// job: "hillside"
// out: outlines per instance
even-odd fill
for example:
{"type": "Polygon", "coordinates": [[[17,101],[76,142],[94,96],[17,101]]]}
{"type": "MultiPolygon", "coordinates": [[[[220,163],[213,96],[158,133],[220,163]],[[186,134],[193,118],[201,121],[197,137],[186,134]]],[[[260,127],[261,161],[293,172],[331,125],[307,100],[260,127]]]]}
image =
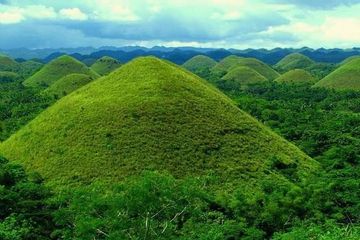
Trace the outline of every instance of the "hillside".
{"type": "Polygon", "coordinates": [[[209,76],[211,68],[213,68],[217,63],[216,61],[209,57],[202,55],[198,55],[194,57],[185,62],[182,66],[186,69],[200,76],[205,78],[209,76]]]}
{"type": "Polygon", "coordinates": [[[1,55],[0,53],[0,71],[7,71],[16,72],[18,71],[20,66],[19,65],[16,61],[9,57],[5,55],[1,55]]]}
{"type": "Polygon", "coordinates": [[[318,87],[330,88],[338,90],[354,90],[359,91],[360,89],[360,58],[355,58],[341,66],[324,78],[318,82],[313,86],[318,87]]]}
{"type": "Polygon", "coordinates": [[[72,73],[76,73],[85,74],[90,76],[94,78],[98,78],[100,76],[84,64],[73,58],[69,56],[64,55],[56,59],[45,65],[42,69],[37,72],[32,76],[24,81],[24,86],[39,87],[45,88],[51,85],[58,80],[67,75],[72,73]]]}
{"type": "Polygon", "coordinates": [[[30,60],[20,63],[20,69],[18,73],[25,78],[27,78],[31,76],[36,72],[40,70],[43,66],[43,64],[39,62],[31,60],[30,60]]]}
{"type": "Polygon", "coordinates": [[[85,85],[89,83],[93,80],[89,75],[74,73],[75,74],[70,74],[60,79],[43,91],[43,93],[49,96],[56,98],[56,99],[61,98],[76,90],[85,85]]]}
{"type": "Polygon", "coordinates": [[[121,63],[117,60],[113,58],[105,56],[99,59],[93,64],[92,63],[91,69],[93,70],[100,75],[103,76],[108,74],[121,66],[121,63]]]}
{"type": "Polygon", "coordinates": [[[280,70],[281,71],[288,71],[296,69],[304,69],[311,66],[316,63],[308,57],[302,54],[298,53],[293,53],[288,55],[278,62],[275,66],[275,68],[280,70]]]}
{"type": "Polygon", "coordinates": [[[13,82],[20,79],[21,78],[18,74],[11,72],[4,71],[0,71],[0,83],[7,82],[13,82]]]}
{"type": "Polygon", "coordinates": [[[317,81],[316,80],[310,73],[305,70],[301,69],[293,69],[295,70],[291,70],[283,74],[275,80],[276,82],[280,83],[299,84],[313,84],[317,81]]]}
{"type": "Polygon", "coordinates": [[[108,76],[94,81],[60,100],[41,114],[33,121],[0,145],[0,152],[11,160],[17,160],[30,169],[38,171],[48,180],[57,182],[72,181],[88,182],[98,178],[106,180],[122,179],[126,176],[135,175],[146,169],[151,170],[167,171],[178,177],[193,175],[197,176],[211,172],[217,176],[222,188],[228,185],[244,183],[248,187],[258,179],[265,177],[288,182],[281,174],[282,170],[291,168],[293,178],[301,178],[308,173],[317,164],[297,148],[277,135],[244,112],[238,109],[230,99],[205,81],[175,65],[152,57],[137,58],[108,76]]]}
{"type": "Polygon", "coordinates": [[[226,90],[238,90],[243,88],[251,84],[266,82],[268,81],[266,78],[251,68],[247,67],[236,67],[227,73],[217,84],[221,89],[226,90]]]}
{"type": "Polygon", "coordinates": [[[339,65],[344,65],[355,59],[360,59],[360,55],[357,55],[349,57],[342,61],[339,65]]]}
{"type": "Polygon", "coordinates": [[[218,63],[212,70],[213,74],[217,75],[222,77],[223,76],[234,68],[241,66],[245,66],[253,69],[265,77],[269,80],[272,80],[278,77],[279,75],[276,71],[266,64],[254,58],[245,58],[234,56],[229,56],[218,63]]]}

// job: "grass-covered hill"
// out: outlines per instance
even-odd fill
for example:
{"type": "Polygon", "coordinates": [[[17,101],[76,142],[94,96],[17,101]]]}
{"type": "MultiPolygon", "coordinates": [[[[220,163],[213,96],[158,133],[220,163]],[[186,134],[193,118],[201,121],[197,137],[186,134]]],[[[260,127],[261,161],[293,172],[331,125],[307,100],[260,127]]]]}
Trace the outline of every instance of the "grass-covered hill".
{"type": "Polygon", "coordinates": [[[226,74],[221,80],[217,82],[217,84],[221,89],[226,90],[238,90],[243,88],[251,84],[255,84],[259,83],[266,82],[269,80],[263,76],[253,69],[245,66],[241,66],[233,69],[226,74]]]}
{"type": "Polygon", "coordinates": [[[321,87],[334,89],[339,90],[353,90],[360,91],[360,58],[354,58],[341,66],[324,78],[318,82],[313,86],[317,87],[321,87]]]}
{"type": "Polygon", "coordinates": [[[46,88],[54,83],[58,80],[67,75],[73,73],[79,73],[88,75],[94,78],[98,78],[99,76],[98,74],[84,64],[77,60],[67,55],[64,55],[46,64],[43,68],[37,72],[32,76],[24,81],[25,86],[46,88]]]}
{"type": "Polygon", "coordinates": [[[350,57],[349,57],[342,61],[339,65],[344,65],[351,61],[355,59],[360,59],[360,55],[355,55],[350,57]]]}
{"type": "Polygon", "coordinates": [[[20,66],[20,64],[11,58],[5,55],[1,55],[0,53],[0,71],[4,71],[17,72],[19,70],[20,66]]]}
{"type": "Polygon", "coordinates": [[[215,66],[212,69],[213,74],[218,77],[222,77],[223,76],[233,69],[240,66],[245,66],[253,69],[265,77],[269,80],[272,80],[278,77],[279,75],[276,71],[266,64],[254,58],[244,58],[236,56],[230,56],[225,58],[221,61],[215,66]]]}
{"type": "Polygon", "coordinates": [[[0,71],[0,83],[9,82],[13,82],[19,80],[21,77],[16,73],[5,71],[0,71]]]}
{"type": "Polygon", "coordinates": [[[280,71],[284,72],[296,69],[304,69],[312,66],[312,65],[316,63],[308,57],[302,54],[298,53],[293,53],[288,55],[278,62],[274,67],[280,71]]]}
{"type": "Polygon", "coordinates": [[[31,76],[38,71],[43,67],[43,64],[39,62],[31,60],[30,60],[20,63],[20,69],[18,73],[25,78],[27,78],[31,76]]]}
{"type": "Polygon", "coordinates": [[[92,63],[91,69],[98,73],[99,75],[103,76],[108,74],[121,66],[121,63],[117,60],[113,58],[106,56],[99,59],[93,64],[92,63]]]}
{"type": "Polygon", "coordinates": [[[217,177],[215,185],[225,188],[227,184],[244,184],[249,187],[259,178],[267,178],[286,182],[290,179],[298,179],[310,172],[317,164],[296,147],[277,135],[240,109],[226,96],[204,80],[176,65],[151,57],[146,57],[133,60],[107,76],[97,80],[68,95],[43,112],[34,120],[0,145],[0,153],[11,160],[16,160],[30,169],[38,171],[48,180],[52,182],[74,181],[87,182],[95,179],[110,180],[122,179],[126,176],[135,175],[145,170],[167,171],[178,177],[193,175],[198,176],[208,172],[217,177]]]}
{"type": "Polygon", "coordinates": [[[295,70],[291,70],[283,74],[275,80],[275,81],[279,83],[296,84],[313,84],[317,81],[308,71],[301,69],[293,69],[295,70]]]}
{"type": "Polygon", "coordinates": [[[74,74],[70,74],[60,79],[43,91],[44,94],[53,98],[58,99],[63,97],[74,91],[87,84],[94,80],[91,76],[85,74],[81,74],[75,73],[74,74]]]}
{"type": "Polygon", "coordinates": [[[202,77],[208,77],[210,73],[211,68],[213,68],[217,63],[216,61],[209,57],[202,55],[197,55],[185,62],[182,66],[186,69],[202,77]]]}

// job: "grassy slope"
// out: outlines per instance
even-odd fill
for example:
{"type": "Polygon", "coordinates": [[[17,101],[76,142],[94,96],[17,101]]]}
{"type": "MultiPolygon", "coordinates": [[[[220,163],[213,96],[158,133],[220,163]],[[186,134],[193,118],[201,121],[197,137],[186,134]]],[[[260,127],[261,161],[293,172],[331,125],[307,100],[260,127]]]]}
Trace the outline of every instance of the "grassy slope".
{"type": "Polygon", "coordinates": [[[52,61],[46,65],[39,71],[29,78],[24,81],[24,86],[39,87],[47,87],[63,77],[69,74],[73,73],[77,73],[86,74],[94,78],[100,77],[99,75],[89,68],[84,64],[73,58],[69,56],[64,55],[52,61]]]}
{"type": "Polygon", "coordinates": [[[266,64],[254,58],[245,58],[234,56],[229,56],[218,63],[212,70],[214,74],[221,75],[220,73],[224,75],[233,69],[240,66],[245,66],[253,69],[265,77],[269,80],[273,80],[279,76],[279,74],[269,66],[266,64]]]}
{"type": "Polygon", "coordinates": [[[226,184],[242,183],[248,187],[259,178],[284,179],[273,167],[275,161],[286,168],[291,163],[296,164],[295,174],[301,177],[313,169],[317,164],[297,148],[280,137],[251,117],[236,107],[230,99],[205,81],[175,65],[152,57],[133,60],[108,76],[97,80],[63,98],[41,114],[33,121],[0,145],[0,152],[10,159],[19,161],[28,168],[39,171],[47,179],[58,183],[62,181],[86,182],[98,178],[112,181],[141,172],[146,169],[166,170],[178,177],[204,174],[210,172],[219,177],[215,184],[222,188],[227,188],[226,184]]]}
{"type": "Polygon", "coordinates": [[[198,55],[194,57],[185,62],[182,66],[186,69],[194,73],[199,72],[197,71],[202,71],[205,69],[209,70],[217,64],[217,62],[211,58],[203,55],[198,55]]]}
{"type": "Polygon", "coordinates": [[[40,70],[43,66],[43,64],[35,61],[29,60],[20,64],[20,69],[19,74],[26,78],[31,76],[36,72],[40,70]]]}
{"type": "Polygon", "coordinates": [[[360,89],[360,58],[356,58],[341,66],[324,78],[317,83],[316,82],[315,87],[319,87],[332,88],[338,90],[355,90],[359,91],[360,89]]]}
{"type": "Polygon", "coordinates": [[[117,60],[113,58],[105,56],[96,61],[91,67],[91,69],[98,73],[99,75],[103,76],[108,74],[121,66],[121,63],[117,60]]]}
{"type": "Polygon", "coordinates": [[[357,55],[349,57],[342,61],[339,65],[344,65],[355,59],[360,59],[360,55],[357,55]]]}
{"type": "Polygon", "coordinates": [[[14,60],[4,55],[0,55],[0,71],[8,71],[17,72],[19,70],[20,66],[21,65],[14,60]]]}
{"type": "Polygon", "coordinates": [[[291,70],[283,74],[275,80],[276,82],[283,83],[300,84],[307,83],[312,84],[316,82],[316,80],[310,73],[305,70],[301,69],[293,69],[295,70],[291,70]]]}
{"type": "Polygon", "coordinates": [[[230,71],[223,77],[222,78],[223,81],[232,83],[230,85],[246,86],[250,84],[265,82],[269,80],[260,74],[253,69],[248,67],[236,67],[230,71]]]}
{"type": "Polygon", "coordinates": [[[84,74],[73,73],[75,74],[70,74],[60,79],[53,84],[48,88],[43,91],[43,93],[49,96],[57,98],[61,98],[76,90],[85,85],[89,83],[94,79],[88,75],[84,74]]]}
{"type": "Polygon", "coordinates": [[[13,82],[21,78],[20,75],[19,75],[16,73],[5,71],[0,71],[0,83],[5,82],[13,82]]]}
{"type": "Polygon", "coordinates": [[[297,69],[303,69],[311,66],[316,63],[315,62],[306,56],[302,54],[298,53],[293,53],[286,56],[275,65],[276,68],[283,71],[287,71],[297,69]]]}

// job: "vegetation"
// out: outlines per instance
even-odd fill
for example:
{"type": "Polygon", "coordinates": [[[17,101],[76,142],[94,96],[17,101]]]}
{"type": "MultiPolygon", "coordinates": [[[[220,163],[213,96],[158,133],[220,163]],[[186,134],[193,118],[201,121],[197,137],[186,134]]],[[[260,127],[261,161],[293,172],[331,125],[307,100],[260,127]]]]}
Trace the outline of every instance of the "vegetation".
{"type": "Polygon", "coordinates": [[[93,70],[100,75],[103,76],[108,74],[121,66],[121,63],[115,59],[110,57],[109,57],[106,56],[99,59],[93,64],[91,65],[91,69],[93,70]]]}
{"type": "Polygon", "coordinates": [[[45,240],[49,239],[51,232],[53,231],[54,225],[52,221],[51,211],[47,201],[51,196],[50,192],[42,183],[41,177],[37,174],[27,175],[21,166],[8,163],[6,159],[0,156],[0,226],[0,239],[5,240],[32,240],[34,239],[45,240]]]}
{"type": "Polygon", "coordinates": [[[185,62],[182,66],[186,69],[205,79],[209,79],[211,72],[211,68],[213,68],[217,63],[217,62],[209,57],[202,55],[198,55],[194,57],[185,62]]]}
{"type": "Polygon", "coordinates": [[[334,89],[339,90],[355,90],[359,91],[360,89],[360,58],[357,58],[353,59],[347,63],[342,65],[334,71],[324,78],[317,83],[316,82],[315,87],[321,87],[334,89]]]}
{"type": "Polygon", "coordinates": [[[69,56],[64,55],[47,64],[39,71],[29,78],[24,81],[24,85],[26,86],[38,88],[47,88],[60,79],[65,76],[72,73],[76,73],[85,74],[90,76],[94,79],[99,77],[99,75],[89,68],[84,64],[73,58],[69,56]]]}
{"type": "Polygon", "coordinates": [[[316,79],[308,72],[304,70],[300,69],[293,69],[295,70],[291,70],[283,74],[275,80],[275,81],[279,83],[296,84],[314,84],[316,81],[316,79]]]}
{"type": "Polygon", "coordinates": [[[355,59],[359,59],[360,57],[360,55],[355,55],[350,57],[349,57],[342,61],[339,65],[344,65],[355,59]]]}
{"type": "Polygon", "coordinates": [[[0,145],[0,151],[11,160],[17,160],[28,168],[39,171],[46,179],[57,182],[72,181],[86,182],[98,178],[105,180],[121,179],[125,176],[134,175],[146,170],[167,170],[176,177],[197,176],[212,172],[221,179],[221,187],[225,188],[226,184],[256,183],[255,179],[261,178],[266,175],[282,179],[286,182],[295,179],[301,179],[316,168],[316,163],[296,148],[260,124],[254,119],[240,110],[224,95],[203,80],[176,66],[151,57],[135,60],[106,77],[97,80],[62,99],[41,114],[32,122],[0,145]],[[289,180],[276,171],[271,171],[272,167],[277,165],[273,162],[292,168],[293,173],[289,180]]]}
{"type": "Polygon", "coordinates": [[[39,62],[31,60],[27,61],[20,63],[20,70],[16,73],[19,73],[22,77],[27,78],[31,76],[38,71],[43,67],[43,64],[39,62]]]}
{"type": "Polygon", "coordinates": [[[60,79],[43,91],[44,94],[53,98],[58,99],[59,99],[67,95],[83,86],[84,86],[94,80],[88,75],[74,73],[76,74],[70,74],[60,79]]]}
{"type": "Polygon", "coordinates": [[[268,81],[266,78],[251,68],[247,67],[236,67],[230,71],[223,77],[218,81],[216,83],[217,86],[226,91],[235,90],[239,90],[246,87],[251,84],[254,84],[268,81]]]}
{"type": "Polygon", "coordinates": [[[6,71],[13,72],[17,72],[19,69],[20,68],[19,63],[18,63],[14,60],[9,57],[4,55],[0,55],[0,71],[6,71]]]}
{"type": "Polygon", "coordinates": [[[312,65],[316,63],[308,57],[302,54],[298,53],[293,53],[288,55],[278,62],[275,66],[275,68],[282,72],[285,72],[296,69],[305,69],[312,66],[312,65]]]}

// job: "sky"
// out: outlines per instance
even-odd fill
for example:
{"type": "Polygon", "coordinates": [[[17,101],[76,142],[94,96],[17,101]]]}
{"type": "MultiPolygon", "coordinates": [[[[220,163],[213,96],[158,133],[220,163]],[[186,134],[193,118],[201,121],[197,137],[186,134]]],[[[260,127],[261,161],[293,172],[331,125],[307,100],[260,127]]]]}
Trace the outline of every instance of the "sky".
{"type": "Polygon", "coordinates": [[[39,48],[121,46],[142,46],[149,47],[162,45],[171,47],[184,46],[243,49],[248,48],[271,48],[280,47],[347,48],[360,47],[360,0],[73,0],[69,1],[61,0],[0,0],[0,48],[5,49],[25,47],[30,48],[39,48]]]}

